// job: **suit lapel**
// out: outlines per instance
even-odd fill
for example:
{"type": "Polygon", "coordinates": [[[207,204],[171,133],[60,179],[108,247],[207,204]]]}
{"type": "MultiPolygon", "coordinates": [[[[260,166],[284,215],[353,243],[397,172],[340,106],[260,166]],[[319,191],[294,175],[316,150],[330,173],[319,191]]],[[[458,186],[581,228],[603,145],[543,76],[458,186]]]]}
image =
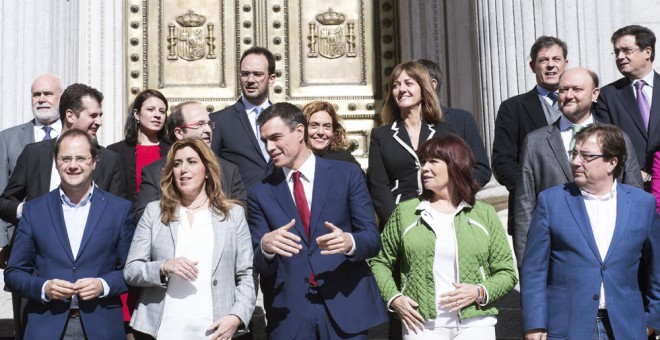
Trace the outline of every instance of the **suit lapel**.
{"type": "Polygon", "coordinates": [[[566,182],[572,181],[573,178],[570,167],[570,162],[567,155],[567,151],[565,149],[561,135],[561,133],[558,127],[558,122],[548,127],[548,133],[547,140],[549,146],[556,158],[557,162],[560,166],[566,178],[566,182]]]}
{"type": "Polygon", "coordinates": [[[40,186],[38,192],[42,193],[46,193],[50,191],[50,187],[51,173],[53,168],[55,139],[41,143],[42,148],[39,154],[39,170],[40,176],[38,185],[40,186]]]}
{"type": "Polygon", "coordinates": [[[60,242],[65,252],[73,264],[74,259],[63,214],[61,198],[59,196],[59,190],[52,192],[48,193],[49,197],[47,204],[51,223],[60,242]]]}
{"type": "Polygon", "coordinates": [[[237,118],[240,122],[244,129],[246,134],[247,135],[260,158],[265,162],[267,162],[263,155],[260,147],[256,137],[254,129],[250,123],[246,109],[242,102],[242,99],[239,99],[236,108],[237,108],[236,113],[237,118]]]}
{"type": "Polygon", "coordinates": [[[531,131],[535,129],[543,127],[548,125],[542,105],[539,99],[539,95],[535,88],[527,93],[527,100],[523,103],[527,114],[534,125],[534,129],[529,130],[531,131]]]}
{"type": "MultiPolygon", "coordinates": [[[[417,161],[417,156],[411,145],[410,137],[409,136],[403,125],[403,122],[399,120],[400,121],[395,121],[392,125],[391,129],[393,132],[393,138],[417,161]]],[[[420,136],[419,140],[422,141],[422,131],[425,124],[422,124],[422,128],[420,131],[420,136]]]]}
{"type": "MultiPolygon", "coordinates": [[[[315,231],[319,223],[323,223],[326,221],[320,221],[321,212],[322,212],[327,198],[327,194],[330,189],[330,182],[329,178],[331,173],[330,164],[317,156],[316,161],[315,175],[314,176],[315,180],[313,184],[312,202],[310,224],[310,235],[315,235],[315,231]]],[[[325,226],[319,226],[319,228],[325,229],[325,226]]]]}
{"type": "MultiPolygon", "coordinates": [[[[292,219],[296,220],[294,228],[295,228],[303,242],[309,246],[309,241],[306,236],[303,226],[290,190],[282,169],[276,169],[277,174],[274,174],[273,184],[271,188],[276,199],[281,208],[284,212],[288,219],[286,222],[287,223],[292,219]]],[[[282,226],[273,226],[271,227],[278,228],[282,226]]],[[[310,219],[310,228],[311,226],[311,217],[310,219]]]]}
{"type": "MultiPolygon", "coordinates": [[[[628,79],[625,83],[625,85],[618,89],[618,96],[627,112],[642,136],[647,140],[647,132],[644,126],[639,109],[637,105],[636,99],[634,95],[633,89],[630,85],[631,83],[628,79]]],[[[655,93],[655,86],[654,88],[654,95],[655,93]]]]}
{"type": "Polygon", "coordinates": [[[614,251],[622,237],[627,227],[631,209],[631,200],[629,196],[630,191],[617,183],[617,197],[616,220],[615,228],[613,234],[606,256],[603,262],[606,262],[614,251]]]}
{"type": "Polygon", "coordinates": [[[176,255],[176,245],[178,234],[178,228],[180,224],[180,218],[184,218],[183,217],[179,217],[179,219],[171,221],[168,226],[172,240],[173,250],[172,256],[175,257],[176,255]]]}
{"type": "Polygon", "coordinates": [[[227,218],[224,223],[220,221],[219,217],[215,213],[211,213],[212,223],[212,231],[214,236],[213,253],[213,263],[212,261],[213,268],[212,273],[215,273],[219,264],[222,253],[224,249],[225,240],[226,236],[227,228],[224,224],[229,220],[227,218]]]}
{"type": "Polygon", "coordinates": [[[573,183],[569,184],[570,191],[566,195],[566,201],[569,209],[575,221],[596,258],[602,263],[602,259],[600,255],[590,223],[583,197],[580,193],[579,188],[573,183]]]}
{"type": "Polygon", "coordinates": [[[35,142],[34,137],[34,118],[31,122],[24,124],[18,136],[19,142],[19,143],[23,148],[28,144],[33,143],[35,142]]]}
{"type": "Polygon", "coordinates": [[[89,203],[90,204],[90,208],[86,224],[84,230],[79,250],[76,258],[79,258],[93,234],[94,231],[97,227],[103,212],[107,204],[107,198],[105,197],[105,193],[95,188],[89,203]]]}

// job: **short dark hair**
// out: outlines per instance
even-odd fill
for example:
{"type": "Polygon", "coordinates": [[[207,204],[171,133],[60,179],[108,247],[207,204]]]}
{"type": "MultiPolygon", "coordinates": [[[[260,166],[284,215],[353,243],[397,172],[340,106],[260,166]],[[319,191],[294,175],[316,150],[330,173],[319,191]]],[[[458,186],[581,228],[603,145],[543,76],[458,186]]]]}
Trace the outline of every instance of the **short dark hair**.
{"type": "Polygon", "coordinates": [[[101,105],[103,100],[103,95],[100,91],[85,84],[79,83],[74,83],[65,89],[60,98],[59,113],[63,125],[66,120],[66,111],[69,110],[73,111],[77,118],[83,110],[82,97],[88,96],[95,100],[101,105]]]}
{"type": "Polygon", "coordinates": [[[283,122],[289,126],[290,131],[294,131],[296,127],[301,123],[304,127],[304,140],[307,145],[307,121],[301,109],[291,103],[281,102],[272,105],[265,109],[258,117],[256,121],[257,125],[262,126],[270,120],[274,118],[279,117],[283,122]]]}
{"type": "Polygon", "coordinates": [[[67,139],[81,136],[87,140],[89,144],[90,152],[92,159],[96,159],[98,152],[94,139],[85,131],[76,128],[72,128],[67,130],[60,135],[57,140],[55,145],[54,152],[54,156],[57,157],[59,153],[61,145],[65,139],[67,139]]]}
{"type": "Polygon", "coordinates": [[[437,85],[435,89],[439,99],[441,94],[440,91],[443,84],[443,73],[439,65],[431,60],[425,59],[418,59],[414,61],[425,67],[431,79],[436,80],[437,85]]]}
{"type": "Polygon", "coordinates": [[[558,38],[550,36],[540,36],[534,43],[531,48],[530,57],[533,63],[536,59],[537,55],[540,50],[546,48],[556,45],[562,48],[564,60],[567,58],[568,51],[566,43],[562,40],[558,38]]]}
{"type": "Polygon", "coordinates": [[[268,74],[271,75],[275,73],[275,58],[273,54],[267,49],[263,47],[254,46],[244,51],[240,59],[239,68],[244,58],[251,54],[262,55],[267,59],[268,65],[268,74]]]}
{"type": "Polygon", "coordinates": [[[654,62],[655,52],[655,46],[656,38],[653,32],[649,29],[643,26],[637,25],[630,25],[621,28],[614,32],[611,38],[611,43],[615,44],[616,40],[626,35],[631,35],[635,37],[635,44],[642,50],[650,47],[652,51],[650,59],[654,62]]]}
{"type": "MultiPolygon", "coordinates": [[[[446,163],[449,180],[453,182],[455,187],[454,197],[452,197],[453,203],[457,205],[462,201],[474,206],[476,199],[476,194],[480,187],[474,178],[475,158],[468,144],[461,138],[454,134],[448,134],[438,137],[429,139],[420,146],[417,152],[419,160],[423,163],[428,160],[433,159],[440,159],[446,163]]],[[[422,193],[421,197],[425,199],[429,199],[433,193],[425,188],[422,193]]]]}
{"type": "Polygon", "coordinates": [[[619,177],[623,172],[627,158],[626,143],[623,134],[619,128],[615,125],[594,123],[583,129],[576,134],[575,137],[576,144],[584,141],[595,134],[603,154],[608,156],[603,158],[607,160],[614,158],[617,158],[618,162],[614,170],[613,174],[615,178],[619,177]]]}
{"type": "MultiPolygon", "coordinates": [[[[177,141],[175,133],[175,129],[184,125],[185,121],[183,117],[182,109],[186,106],[192,104],[201,105],[201,103],[194,101],[186,101],[173,106],[170,114],[167,119],[166,124],[165,130],[167,130],[166,136],[166,140],[170,145],[177,141]]],[[[181,129],[185,132],[185,128],[181,129]]]]}
{"type": "MultiPolygon", "coordinates": [[[[162,93],[156,90],[148,89],[139,93],[135,98],[129,108],[128,114],[124,129],[125,142],[129,145],[137,145],[139,125],[137,120],[133,116],[134,112],[140,112],[142,106],[146,100],[152,97],[156,97],[163,101],[165,105],[166,112],[168,108],[168,101],[162,93]]],[[[156,137],[160,140],[163,140],[165,135],[165,128],[161,128],[156,137]]]]}

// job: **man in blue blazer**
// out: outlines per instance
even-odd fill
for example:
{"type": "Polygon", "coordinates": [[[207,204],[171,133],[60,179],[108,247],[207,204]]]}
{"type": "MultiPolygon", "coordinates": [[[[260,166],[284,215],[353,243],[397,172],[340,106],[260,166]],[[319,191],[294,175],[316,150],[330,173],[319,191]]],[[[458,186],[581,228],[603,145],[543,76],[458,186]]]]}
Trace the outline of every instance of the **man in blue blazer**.
{"type": "Polygon", "coordinates": [[[369,194],[360,169],[353,164],[317,158],[306,146],[305,118],[299,108],[289,103],[277,103],[265,110],[258,119],[261,137],[276,168],[272,174],[253,186],[248,195],[248,220],[255,249],[255,267],[261,275],[261,284],[268,323],[267,329],[268,339],[367,339],[367,330],[387,321],[386,313],[375,281],[366,260],[376,255],[381,247],[380,239],[369,194]]]}
{"type": "Polygon", "coordinates": [[[62,181],[58,188],[25,204],[7,269],[4,274],[6,286],[28,299],[25,339],[47,339],[54,338],[77,339],[116,339],[125,338],[119,294],[128,291],[122,273],[134,229],[131,203],[102,190],[95,186],[92,180],[92,172],[96,165],[97,149],[93,140],[84,130],[70,129],[61,135],[55,146],[55,164],[62,181]]]}
{"type": "Polygon", "coordinates": [[[612,125],[591,125],[577,134],[572,154],[571,169],[575,182],[557,186],[541,192],[531,224],[522,264],[521,283],[522,321],[526,339],[589,339],[606,334],[611,339],[646,339],[647,335],[660,326],[660,221],[653,196],[639,189],[618,182],[614,179],[622,172],[626,157],[625,141],[620,130],[612,125]],[[640,269],[648,274],[646,295],[649,304],[645,307],[638,277],[641,262],[649,265],[640,269]]]}

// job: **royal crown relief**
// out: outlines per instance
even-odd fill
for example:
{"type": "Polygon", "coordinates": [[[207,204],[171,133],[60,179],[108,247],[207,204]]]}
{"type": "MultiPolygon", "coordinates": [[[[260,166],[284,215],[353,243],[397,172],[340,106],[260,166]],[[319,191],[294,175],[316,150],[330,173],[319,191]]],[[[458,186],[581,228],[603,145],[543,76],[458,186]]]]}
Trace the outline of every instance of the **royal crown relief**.
{"type": "Polygon", "coordinates": [[[206,56],[207,59],[216,59],[215,50],[216,46],[215,44],[214,27],[213,23],[207,23],[205,28],[206,17],[195,13],[191,9],[188,12],[177,17],[176,21],[180,26],[177,33],[177,28],[175,24],[169,24],[169,35],[167,39],[169,52],[167,60],[176,60],[180,58],[191,61],[199,60],[206,56]]]}
{"type": "Polygon", "coordinates": [[[329,8],[328,12],[321,13],[316,16],[316,20],[309,23],[308,48],[309,46],[308,58],[316,58],[320,55],[325,58],[332,59],[338,58],[344,55],[348,57],[356,57],[356,47],[355,24],[351,19],[344,25],[345,19],[345,15],[329,8]],[[317,22],[321,25],[317,27],[317,22]]]}

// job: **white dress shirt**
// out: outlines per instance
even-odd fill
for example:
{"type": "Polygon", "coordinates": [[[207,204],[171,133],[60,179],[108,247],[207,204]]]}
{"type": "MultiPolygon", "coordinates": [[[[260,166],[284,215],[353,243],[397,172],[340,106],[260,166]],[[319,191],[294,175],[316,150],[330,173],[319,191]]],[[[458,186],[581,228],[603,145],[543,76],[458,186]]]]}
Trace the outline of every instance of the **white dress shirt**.
{"type": "MultiPolygon", "coordinates": [[[[573,136],[572,129],[573,123],[563,115],[560,117],[559,126],[560,133],[563,143],[564,147],[569,157],[569,161],[571,159],[570,155],[571,151],[569,148],[570,142],[573,136]]],[[[590,114],[587,120],[580,124],[576,124],[584,128],[594,123],[593,115],[590,114]]]]}
{"type": "MultiPolygon", "coordinates": [[[[653,70],[651,72],[642,78],[646,84],[642,89],[642,90],[646,97],[649,105],[649,109],[652,105],[654,80],[654,76],[655,74],[653,70]]],[[[635,98],[637,97],[637,90],[635,87],[636,83],[640,80],[631,80],[631,84],[635,98]]]]}
{"type": "MultiPolygon", "coordinates": [[[[45,131],[43,130],[44,124],[40,123],[39,121],[35,119],[35,125],[33,128],[34,134],[34,138],[35,142],[42,141],[45,136],[45,131]]],[[[52,139],[56,139],[60,134],[62,129],[62,125],[60,120],[58,119],[49,126],[52,128],[50,135],[52,139]]]]}

